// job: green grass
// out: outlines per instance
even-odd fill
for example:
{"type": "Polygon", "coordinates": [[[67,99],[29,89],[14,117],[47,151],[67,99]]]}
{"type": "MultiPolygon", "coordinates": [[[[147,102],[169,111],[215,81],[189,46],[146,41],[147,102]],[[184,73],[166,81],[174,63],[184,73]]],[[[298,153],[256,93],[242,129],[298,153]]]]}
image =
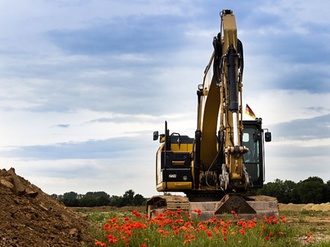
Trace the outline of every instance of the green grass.
{"type": "Polygon", "coordinates": [[[330,212],[293,212],[291,211],[281,212],[281,215],[289,215],[293,222],[286,222],[286,218],[246,221],[239,221],[232,216],[232,220],[216,220],[204,222],[198,220],[190,219],[189,216],[182,213],[171,212],[153,220],[149,220],[144,217],[137,214],[133,215],[132,212],[113,212],[79,212],[86,215],[93,225],[91,232],[95,239],[99,240],[98,246],[132,246],[137,247],[142,246],[169,247],[190,246],[188,247],[201,246],[242,246],[247,247],[262,246],[266,247],[271,246],[300,246],[304,245],[316,247],[321,247],[330,246],[330,240],[322,240],[322,236],[329,235],[329,230],[320,231],[317,225],[309,226],[307,217],[316,216],[329,216],[330,212]]]}

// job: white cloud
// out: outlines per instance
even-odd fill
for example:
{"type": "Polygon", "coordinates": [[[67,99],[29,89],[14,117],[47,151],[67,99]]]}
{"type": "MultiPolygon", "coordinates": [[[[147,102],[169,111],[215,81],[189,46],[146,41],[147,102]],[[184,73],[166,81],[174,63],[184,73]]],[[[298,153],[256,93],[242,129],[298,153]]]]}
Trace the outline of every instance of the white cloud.
{"type": "Polygon", "coordinates": [[[249,105],[257,116],[258,117],[262,117],[268,125],[272,125],[284,122],[289,122],[295,119],[308,119],[326,114],[330,112],[329,101],[330,93],[318,93],[312,94],[306,91],[282,90],[259,90],[253,87],[251,89],[246,86],[245,88],[245,102],[249,104],[249,105]]]}

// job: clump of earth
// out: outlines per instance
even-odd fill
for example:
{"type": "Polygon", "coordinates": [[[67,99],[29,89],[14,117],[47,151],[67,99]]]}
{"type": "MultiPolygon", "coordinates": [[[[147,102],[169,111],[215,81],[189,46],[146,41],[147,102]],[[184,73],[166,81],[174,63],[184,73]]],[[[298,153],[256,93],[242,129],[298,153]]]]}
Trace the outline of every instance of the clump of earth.
{"type": "Polygon", "coordinates": [[[90,234],[90,225],[86,218],[70,209],[66,207],[60,202],[44,192],[39,188],[15,173],[15,169],[11,167],[8,171],[4,169],[0,170],[0,247],[28,247],[45,247],[70,246],[74,247],[85,246],[92,246],[94,242],[90,234]]]}

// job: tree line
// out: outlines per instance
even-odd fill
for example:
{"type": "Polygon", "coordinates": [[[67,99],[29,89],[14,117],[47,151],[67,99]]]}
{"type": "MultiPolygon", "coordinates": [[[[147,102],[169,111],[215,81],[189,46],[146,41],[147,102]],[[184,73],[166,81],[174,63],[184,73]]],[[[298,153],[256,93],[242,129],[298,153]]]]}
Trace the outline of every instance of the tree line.
{"type": "Polygon", "coordinates": [[[146,204],[146,198],[139,194],[135,194],[134,190],[128,190],[121,196],[117,196],[115,195],[111,196],[104,191],[92,192],[88,192],[85,194],[79,194],[75,192],[68,192],[61,195],[52,194],[51,196],[59,200],[69,207],[85,207],[108,206],[114,206],[118,207],[129,206],[140,206],[146,204]]]}
{"type": "MultiPolygon", "coordinates": [[[[269,182],[264,185],[263,188],[257,190],[249,191],[247,195],[265,195],[275,197],[281,203],[290,203],[301,204],[314,203],[316,204],[330,202],[330,179],[326,184],[320,177],[310,177],[297,183],[290,180],[284,180],[277,179],[273,182],[269,182]]],[[[95,192],[88,192],[85,194],[78,194],[75,192],[68,192],[61,195],[52,194],[53,197],[63,202],[67,207],[84,207],[107,206],[114,206],[118,207],[129,206],[141,206],[146,204],[147,198],[144,198],[141,194],[137,194],[132,190],[127,190],[122,196],[110,195],[103,191],[95,192]]]]}
{"type": "Polygon", "coordinates": [[[301,204],[314,203],[316,204],[330,202],[330,179],[326,184],[321,178],[313,176],[315,177],[310,177],[302,181],[295,183],[294,181],[288,180],[282,181],[284,180],[277,179],[273,182],[270,182],[264,185],[263,188],[255,191],[251,194],[264,195],[276,197],[280,203],[290,203],[301,204]]]}

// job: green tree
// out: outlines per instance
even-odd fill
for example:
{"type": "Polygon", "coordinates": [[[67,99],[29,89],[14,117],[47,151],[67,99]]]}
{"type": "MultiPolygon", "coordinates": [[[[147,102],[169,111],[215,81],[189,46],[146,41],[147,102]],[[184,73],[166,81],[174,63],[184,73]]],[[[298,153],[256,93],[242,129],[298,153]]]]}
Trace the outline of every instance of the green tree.
{"type": "Polygon", "coordinates": [[[110,197],[106,192],[102,191],[97,191],[99,192],[87,192],[81,199],[79,205],[84,207],[88,207],[103,206],[108,205],[110,201],[110,197]]]}
{"type": "Polygon", "coordinates": [[[135,192],[133,190],[129,190],[125,192],[123,196],[122,204],[119,206],[129,206],[133,205],[134,196],[135,192]]]}
{"type": "Polygon", "coordinates": [[[111,196],[109,204],[111,206],[120,207],[122,204],[123,198],[120,196],[112,195],[114,196],[111,196]]]}
{"type": "Polygon", "coordinates": [[[283,181],[279,179],[277,179],[273,182],[270,182],[264,185],[263,188],[258,191],[257,190],[257,194],[261,195],[265,195],[275,197],[280,201],[279,198],[281,198],[281,192],[283,185],[283,181]]]}
{"type": "Polygon", "coordinates": [[[138,206],[145,205],[146,201],[146,200],[142,195],[138,194],[136,194],[133,199],[133,204],[134,206],[138,206]]]}
{"type": "Polygon", "coordinates": [[[327,182],[325,186],[326,187],[325,192],[325,199],[324,197],[325,201],[326,202],[330,202],[330,180],[328,181],[327,182]]]}
{"type": "Polygon", "coordinates": [[[286,203],[300,203],[300,199],[298,194],[297,191],[297,184],[293,181],[289,180],[285,180],[282,185],[281,190],[281,201],[279,202],[286,203]]]}
{"type": "Polygon", "coordinates": [[[326,186],[321,178],[317,177],[310,177],[304,181],[300,181],[297,186],[297,191],[300,198],[301,203],[322,203],[326,201],[326,195],[325,197],[326,191],[326,186]]]}
{"type": "Polygon", "coordinates": [[[276,197],[279,202],[284,203],[291,203],[289,202],[295,203],[299,203],[300,199],[296,189],[297,185],[296,183],[290,180],[287,180],[283,181],[277,178],[274,182],[270,182],[264,185],[264,187],[258,191],[257,190],[257,194],[262,195],[266,195],[274,197],[276,197]]]}
{"type": "Polygon", "coordinates": [[[72,207],[79,206],[79,202],[78,195],[76,192],[71,191],[71,192],[64,193],[62,201],[66,206],[70,206],[72,207]]]}

